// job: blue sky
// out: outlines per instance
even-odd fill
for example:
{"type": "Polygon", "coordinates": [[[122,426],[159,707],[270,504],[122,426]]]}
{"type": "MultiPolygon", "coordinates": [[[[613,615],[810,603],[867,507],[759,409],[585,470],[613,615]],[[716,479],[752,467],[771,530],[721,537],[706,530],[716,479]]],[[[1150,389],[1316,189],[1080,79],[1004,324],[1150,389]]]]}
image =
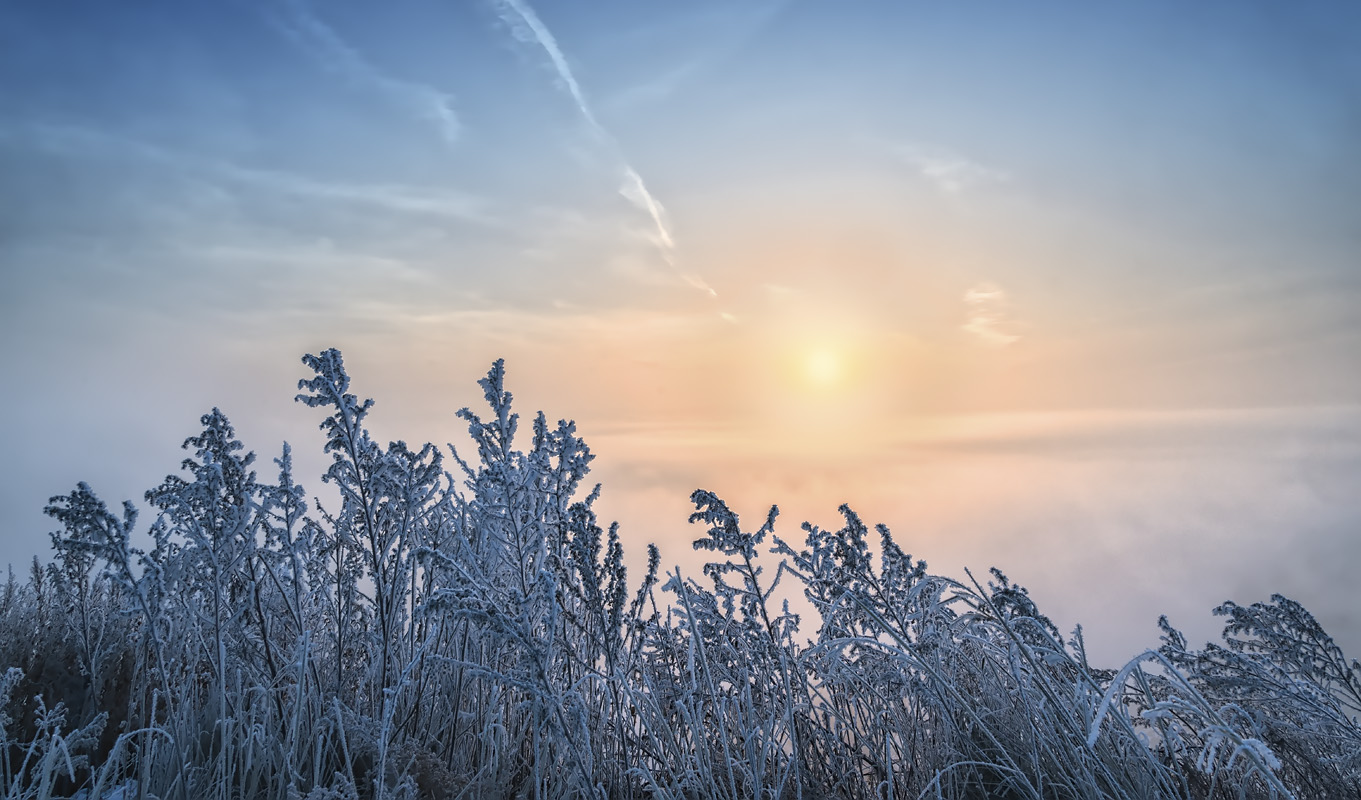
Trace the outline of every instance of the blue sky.
{"type": "Polygon", "coordinates": [[[291,401],[302,352],[342,347],[386,437],[445,442],[461,435],[452,412],[479,399],[474,380],[500,356],[525,407],[578,419],[634,551],[656,538],[669,560],[688,563],[685,497],[702,484],[753,514],[777,502],[794,518],[831,522],[840,501],[893,526],[917,554],[945,570],[999,564],[1113,656],[1152,643],[1157,612],[1204,617],[1210,604],[1292,592],[1357,649],[1361,622],[1344,592],[1361,503],[1361,63],[1361,11],[1349,3],[981,4],[766,2],[285,1],[65,3],[11,0],[0,20],[0,437],[11,458],[0,488],[0,560],[21,563],[45,549],[43,501],[85,478],[110,500],[137,496],[175,466],[200,413],[219,404],[263,457],[286,438],[305,453],[315,419],[291,401]]]}

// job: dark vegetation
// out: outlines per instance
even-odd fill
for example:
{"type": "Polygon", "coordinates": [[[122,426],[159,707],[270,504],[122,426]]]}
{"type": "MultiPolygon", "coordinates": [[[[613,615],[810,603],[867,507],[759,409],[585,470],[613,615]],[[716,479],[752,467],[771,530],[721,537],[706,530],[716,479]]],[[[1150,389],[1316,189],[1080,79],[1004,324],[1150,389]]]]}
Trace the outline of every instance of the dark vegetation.
{"type": "Polygon", "coordinates": [[[1024,591],[995,570],[986,584],[931,575],[882,526],[870,531],[848,507],[840,531],[805,525],[802,543],[774,537],[775,508],[753,532],[712,492],[694,492],[697,546],[714,554],[703,576],[659,575],[655,548],[646,575],[627,581],[619,532],[592,511],[600,489],[582,489],[592,456],[570,422],[550,426],[541,413],[521,440],[499,361],[482,382],[490,413],[462,412],[478,452],[470,462],[435,447],[375,443],[364,426],[372,401],[357,401],[337,351],[303,358],[313,373],[297,398],[320,413],[338,506],[323,509],[296,481],[287,444],[265,480],[219,410],[205,415],[180,471],[145,495],[157,517],[141,530],[132,504],[111,510],[85,484],[51,501],[53,559],[0,590],[0,777],[5,798],[164,798],[1114,798],[1361,797],[1361,665],[1348,661],[1304,608],[1289,600],[1216,609],[1226,620],[1223,642],[1196,651],[1164,621],[1162,645],[1113,672],[1088,664],[1079,629],[1067,641],[1024,591]],[[772,598],[779,579],[795,582],[820,614],[802,623],[772,598]],[[766,550],[781,559],[773,575],[756,565],[766,550]]]}

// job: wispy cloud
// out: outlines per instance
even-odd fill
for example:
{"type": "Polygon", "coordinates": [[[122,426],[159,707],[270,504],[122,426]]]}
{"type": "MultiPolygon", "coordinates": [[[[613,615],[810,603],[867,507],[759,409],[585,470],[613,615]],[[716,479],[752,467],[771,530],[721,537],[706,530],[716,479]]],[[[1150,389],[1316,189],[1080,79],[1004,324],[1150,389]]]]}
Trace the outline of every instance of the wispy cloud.
{"type": "Polygon", "coordinates": [[[696,83],[743,49],[789,4],[789,0],[751,0],[741,3],[677,5],[663,20],[633,29],[623,35],[631,49],[648,53],[669,52],[677,43],[684,42],[688,55],[655,73],[649,63],[639,63],[628,77],[640,81],[615,92],[601,104],[616,109],[664,100],[688,84],[696,83]]]}
{"type": "Polygon", "coordinates": [[[190,176],[221,186],[236,185],[270,193],[300,196],[320,201],[360,205],[393,214],[418,214],[494,226],[499,224],[483,198],[455,190],[397,184],[349,183],[317,179],[290,172],[255,168],[229,161],[170,148],[105,130],[70,124],[31,123],[24,125],[0,125],[0,140],[20,142],[40,150],[92,158],[111,159],[130,159],[181,176],[190,176]]]}
{"type": "Polygon", "coordinates": [[[288,0],[283,4],[288,11],[285,18],[278,18],[279,27],[325,68],[358,84],[370,87],[416,115],[436,125],[445,141],[451,144],[457,140],[462,127],[454,107],[452,94],[423,83],[396,78],[377,68],[325,23],[311,12],[304,0],[288,0]]]}
{"type": "MultiPolygon", "coordinates": [[[[649,216],[655,229],[654,241],[664,260],[674,269],[676,265],[675,254],[676,244],[665,207],[648,188],[642,177],[623,155],[618,143],[605,127],[599,122],[556,39],[530,6],[521,0],[494,0],[498,15],[518,41],[537,46],[543,50],[556,73],[560,86],[570,97],[593,132],[610,145],[622,163],[620,194],[649,216]]],[[[679,273],[684,282],[713,296],[717,295],[716,291],[698,276],[679,273]]]]}
{"type": "Polygon", "coordinates": [[[704,69],[711,59],[706,57],[697,57],[672,67],[664,72],[620,91],[605,102],[605,108],[623,108],[637,104],[661,100],[671,95],[681,86],[692,79],[704,69]]]}
{"type": "Polygon", "coordinates": [[[983,344],[991,346],[1006,346],[1018,341],[1020,337],[1013,332],[1014,324],[1010,315],[1010,305],[1005,291],[998,285],[986,281],[975,285],[966,291],[963,296],[966,313],[966,322],[961,328],[983,344]]]}
{"type": "Polygon", "coordinates": [[[916,171],[919,175],[945,194],[957,195],[987,184],[1003,182],[1010,178],[1006,172],[977,162],[948,149],[912,143],[893,147],[895,155],[916,171]]]}
{"type": "Polygon", "coordinates": [[[690,273],[682,273],[681,278],[689,285],[698,290],[706,293],[712,297],[717,297],[717,291],[711,287],[708,283],[698,276],[690,273]]]}
{"type": "Polygon", "coordinates": [[[291,173],[255,169],[224,162],[212,162],[207,166],[225,177],[273,191],[337,202],[371,206],[396,214],[418,214],[490,225],[498,224],[481,198],[459,192],[398,184],[361,184],[320,181],[291,173]]]}

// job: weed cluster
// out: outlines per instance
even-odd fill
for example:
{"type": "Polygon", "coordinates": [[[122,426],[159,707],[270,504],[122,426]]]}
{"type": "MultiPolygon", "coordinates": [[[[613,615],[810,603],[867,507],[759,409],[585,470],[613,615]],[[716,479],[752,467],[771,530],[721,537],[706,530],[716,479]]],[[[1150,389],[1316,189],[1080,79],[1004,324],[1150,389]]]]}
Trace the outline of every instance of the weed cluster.
{"type": "Polygon", "coordinates": [[[527,449],[516,449],[518,422],[499,361],[481,382],[490,414],[461,411],[478,452],[471,462],[431,445],[377,444],[364,426],[373,401],[356,399],[338,351],[303,358],[312,372],[297,399],[319,411],[339,506],[309,505],[285,443],[273,480],[261,480],[226,416],[214,408],[186,444],[184,467],[145,496],[155,511],[148,551],[132,546],[136,508],[112,511],[85,484],[49,502],[54,559],[0,590],[0,791],[8,798],[265,798],[314,800],[428,798],[1102,798],[1361,797],[1361,665],[1347,660],[1304,608],[1282,597],[1247,607],[1225,604],[1225,643],[1194,651],[1164,619],[1163,643],[1112,672],[1088,664],[1079,628],[1067,642],[1026,593],[995,569],[986,584],[932,575],[880,526],[873,532],[846,506],[839,531],[805,525],[802,543],[774,537],[775,508],[752,533],[717,495],[697,490],[691,520],[707,529],[695,546],[715,554],[701,579],[659,572],[655,547],[641,582],[629,585],[617,526],[602,527],[593,507],[601,489],[582,490],[592,454],[571,423],[535,418],[527,449]],[[817,612],[816,629],[801,633],[797,616],[772,599],[780,579],[795,580],[817,612]],[[772,578],[758,564],[763,548],[781,559],[772,578]]]}

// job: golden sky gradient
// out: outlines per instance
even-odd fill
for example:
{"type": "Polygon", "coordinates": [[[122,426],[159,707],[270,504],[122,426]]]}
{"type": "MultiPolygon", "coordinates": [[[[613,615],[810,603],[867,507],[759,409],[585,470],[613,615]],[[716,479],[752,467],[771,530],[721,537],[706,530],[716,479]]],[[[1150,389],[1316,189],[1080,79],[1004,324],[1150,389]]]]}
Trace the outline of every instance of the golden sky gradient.
{"type": "Polygon", "coordinates": [[[1283,592],[1303,602],[1355,652],[1361,635],[1345,565],[1361,562],[1361,211],[1361,24],[1345,4],[1146,3],[1123,9],[1064,3],[1031,8],[801,2],[549,5],[514,2],[288,3],[64,5],[22,1],[0,20],[0,438],[10,459],[0,490],[0,560],[22,564],[46,547],[43,501],[85,479],[110,502],[137,497],[175,467],[200,414],[219,405],[265,464],[287,438],[307,478],[324,468],[314,416],[292,402],[303,353],[340,347],[380,438],[462,442],[456,409],[481,404],[475,381],[502,357],[522,414],[577,419],[635,563],[654,539],[668,562],[699,572],[685,520],[691,490],[713,489],[752,520],[779,503],[781,535],[796,538],[802,519],[833,525],[841,502],[893,527],[906,548],[948,574],[1000,565],[1066,629],[1083,621],[1097,652],[1114,661],[1155,643],[1158,612],[1201,637],[1211,633],[1210,605],[1283,592]]]}

